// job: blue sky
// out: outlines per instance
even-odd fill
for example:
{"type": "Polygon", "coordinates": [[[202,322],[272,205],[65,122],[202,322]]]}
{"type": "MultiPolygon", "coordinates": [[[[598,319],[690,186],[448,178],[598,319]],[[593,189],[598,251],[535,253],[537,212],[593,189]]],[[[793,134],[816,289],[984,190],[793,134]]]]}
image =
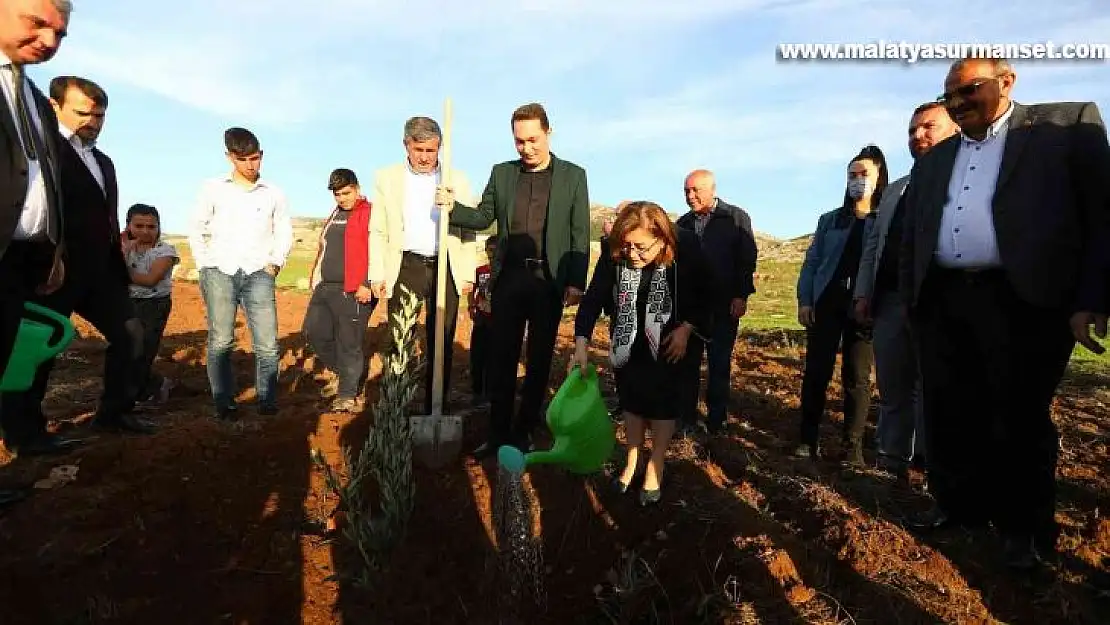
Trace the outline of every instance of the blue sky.
{"type": "MultiPolygon", "coordinates": [[[[1056,2],[972,0],[695,0],[686,4],[671,0],[429,0],[418,4],[372,0],[183,0],[174,2],[76,0],[68,38],[55,60],[31,72],[41,86],[58,73],[76,73],[95,80],[107,89],[111,103],[100,145],[117,163],[122,209],[139,200],[160,207],[167,232],[182,232],[201,181],[227,171],[221,132],[230,125],[246,126],[259,134],[264,150],[263,176],[287,191],[294,215],[325,215],[333,206],[325,182],[333,167],[352,167],[369,186],[373,170],[401,160],[403,120],[418,113],[440,118],[445,95],[454,99],[453,159],[479,191],[494,163],[515,157],[508,121],[512,108],[529,101],[544,102],[552,118],[554,152],[587,168],[592,201],[612,205],[623,199],[653,199],[674,212],[683,212],[682,181],[688,170],[703,167],[716,171],[720,196],[749,210],[756,229],[781,237],[810,232],[818,214],[840,202],[846,161],[863,145],[874,141],[886,151],[895,177],[909,168],[904,132],[912,107],[939,94],[948,62],[777,62],[777,43],[901,41],[918,42],[1110,42],[1110,17],[1102,0],[1056,2]]],[[[1094,100],[1110,118],[1110,62],[1016,62],[1015,99],[1021,102],[1094,100]]]]}

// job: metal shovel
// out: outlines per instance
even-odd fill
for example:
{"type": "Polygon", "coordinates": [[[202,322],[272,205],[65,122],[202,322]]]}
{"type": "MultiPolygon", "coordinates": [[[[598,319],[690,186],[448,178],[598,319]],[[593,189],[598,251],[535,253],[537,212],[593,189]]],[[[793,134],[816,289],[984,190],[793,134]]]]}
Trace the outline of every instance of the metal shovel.
{"type": "MultiPolygon", "coordinates": [[[[457,457],[461,451],[463,430],[462,417],[458,415],[443,415],[444,358],[445,350],[453,348],[453,341],[445,342],[445,314],[447,257],[448,215],[441,212],[438,224],[438,254],[436,288],[436,321],[434,331],[436,349],[433,360],[432,415],[410,416],[410,426],[413,437],[413,456],[418,463],[429,468],[440,468],[457,457]]],[[[440,163],[443,185],[450,186],[450,177],[452,110],[449,97],[444,104],[444,119],[440,163]]]]}

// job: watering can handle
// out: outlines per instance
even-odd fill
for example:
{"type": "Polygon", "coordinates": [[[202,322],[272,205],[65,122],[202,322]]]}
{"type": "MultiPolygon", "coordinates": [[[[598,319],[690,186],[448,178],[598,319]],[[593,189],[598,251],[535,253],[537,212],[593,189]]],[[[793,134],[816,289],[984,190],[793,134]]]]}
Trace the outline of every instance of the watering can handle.
{"type": "Polygon", "coordinates": [[[577,375],[581,378],[590,380],[596,378],[597,374],[596,366],[591,363],[587,365],[587,369],[583,372],[580,365],[574,365],[571,370],[570,375],[577,375]]]}
{"type": "Polygon", "coordinates": [[[25,310],[35,315],[54,322],[60,330],[60,332],[56,332],[50,337],[54,339],[49,347],[49,351],[55,356],[66,348],[74,337],[75,330],[68,318],[53,310],[31,302],[26,302],[24,305],[25,310]]]}

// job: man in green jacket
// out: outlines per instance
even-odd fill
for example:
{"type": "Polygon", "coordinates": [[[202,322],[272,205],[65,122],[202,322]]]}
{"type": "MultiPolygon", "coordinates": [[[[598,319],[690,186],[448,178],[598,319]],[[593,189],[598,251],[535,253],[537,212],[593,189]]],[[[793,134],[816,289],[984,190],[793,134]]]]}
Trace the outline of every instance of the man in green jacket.
{"type": "Polygon", "coordinates": [[[472,208],[456,202],[452,188],[440,188],[437,192],[437,205],[451,213],[450,224],[465,229],[484,230],[496,222],[498,243],[491,270],[492,326],[488,380],[491,408],[491,430],[487,441],[474,452],[477,457],[486,457],[507,443],[526,451],[531,447],[531,435],[541,421],[540,409],[548,387],[553,351],[564,306],[577,304],[586,285],[589,257],[590,217],[586,170],[553,155],[550,150],[550,123],[545,109],[538,102],[518,107],[510,119],[519,159],[495,165],[478,206],[472,208]],[[517,368],[528,327],[526,374],[515,424],[512,417],[516,392],[517,368]]]}

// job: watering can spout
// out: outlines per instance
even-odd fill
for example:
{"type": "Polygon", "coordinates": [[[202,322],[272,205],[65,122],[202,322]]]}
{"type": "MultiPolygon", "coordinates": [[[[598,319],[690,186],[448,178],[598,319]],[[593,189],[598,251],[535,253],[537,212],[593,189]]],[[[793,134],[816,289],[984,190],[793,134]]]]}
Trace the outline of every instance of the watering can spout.
{"type": "Polygon", "coordinates": [[[531,452],[525,455],[526,464],[530,465],[535,464],[548,464],[567,465],[572,464],[575,458],[569,449],[562,449],[554,448],[550,450],[539,450],[531,452]]]}

